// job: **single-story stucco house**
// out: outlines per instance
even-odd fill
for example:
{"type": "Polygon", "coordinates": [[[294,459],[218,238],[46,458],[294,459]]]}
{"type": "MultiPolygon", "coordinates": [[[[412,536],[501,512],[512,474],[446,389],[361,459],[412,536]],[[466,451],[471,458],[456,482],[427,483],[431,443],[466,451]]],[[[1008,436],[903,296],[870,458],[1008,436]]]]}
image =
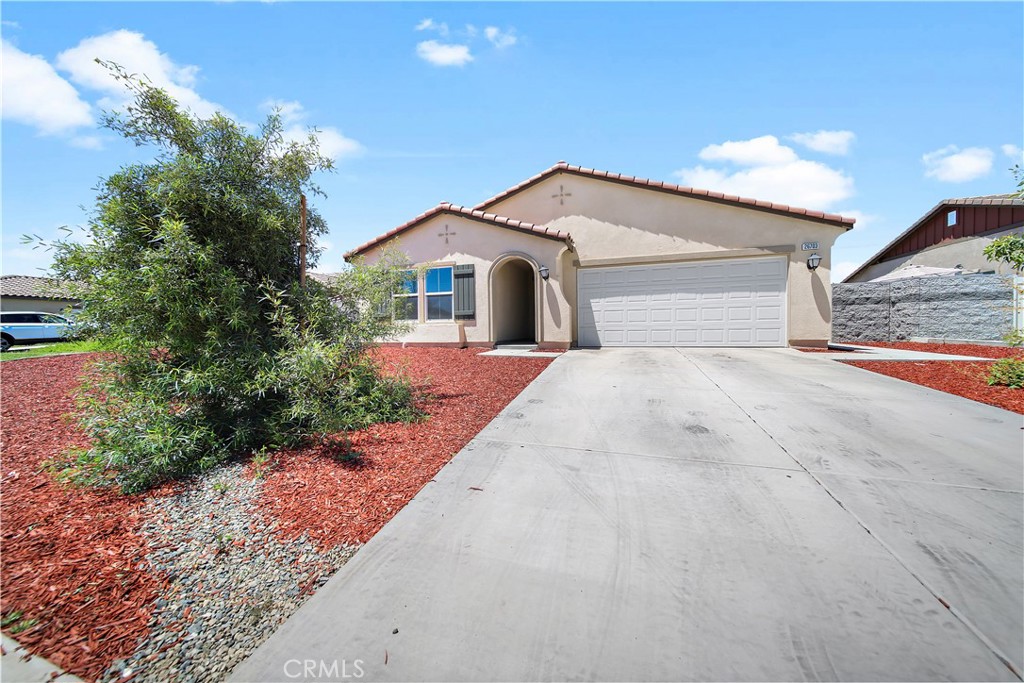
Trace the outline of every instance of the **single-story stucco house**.
{"type": "Polygon", "coordinates": [[[397,247],[417,270],[406,291],[396,294],[398,316],[414,322],[412,330],[398,341],[408,344],[488,347],[505,342],[532,342],[545,349],[606,346],[745,346],[826,345],[830,337],[830,250],[836,239],[854,226],[852,218],[558,163],[549,169],[471,208],[443,203],[346,254],[345,259],[375,261],[389,245],[397,247]]]}
{"type": "Polygon", "coordinates": [[[59,314],[74,306],[79,301],[70,295],[60,281],[48,277],[17,275],[2,275],[0,279],[0,309],[5,312],[30,311],[53,313],[59,314]]]}

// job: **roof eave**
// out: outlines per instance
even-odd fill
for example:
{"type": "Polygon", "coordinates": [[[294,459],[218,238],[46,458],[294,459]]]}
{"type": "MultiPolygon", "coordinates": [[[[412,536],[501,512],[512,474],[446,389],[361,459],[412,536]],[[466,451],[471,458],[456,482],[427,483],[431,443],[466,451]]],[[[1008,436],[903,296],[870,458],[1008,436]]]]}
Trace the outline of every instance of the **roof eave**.
{"type": "Polygon", "coordinates": [[[635,188],[648,189],[661,192],[715,203],[765,212],[842,228],[847,231],[854,227],[855,219],[834,214],[785,205],[669,183],[569,165],[563,160],[548,169],[474,206],[475,210],[484,210],[529,188],[559,173],[565,173],[581,177],[606,181],[635,188]]]}

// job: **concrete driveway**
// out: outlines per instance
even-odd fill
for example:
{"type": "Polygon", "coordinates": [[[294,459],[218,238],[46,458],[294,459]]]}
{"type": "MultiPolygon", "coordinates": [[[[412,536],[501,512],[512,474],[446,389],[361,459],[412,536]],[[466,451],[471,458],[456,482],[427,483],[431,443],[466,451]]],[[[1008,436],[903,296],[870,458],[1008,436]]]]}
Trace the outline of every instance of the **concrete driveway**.
{"type": "Polygon", "coordinates": [[[1022,497],[1022,419],[1018,415],[791,350],[619,349],[566,353],[543,373],[332,579],[232,675],[237,680],[364,680],[1015,680],[1024,660],[1024,503],[1022,497]]]}

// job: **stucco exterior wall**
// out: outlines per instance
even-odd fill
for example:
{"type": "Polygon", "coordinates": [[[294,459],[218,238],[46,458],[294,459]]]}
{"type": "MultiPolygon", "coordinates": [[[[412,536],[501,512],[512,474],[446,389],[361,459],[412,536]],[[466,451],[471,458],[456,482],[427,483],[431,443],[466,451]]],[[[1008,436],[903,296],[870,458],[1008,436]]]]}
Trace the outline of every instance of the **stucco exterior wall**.
{"type": "Polygon", "coordinates": [[[75,302],[64,300],[40,299],[21,297],[11,297],[5,296],[0,298],[0,310],[7,312],[25,311],[42,312],[61,314],[73,305],[75,302]]]}
{"type": "MultiPolygon", "coordinates": [[[[486,208],[490,212],[519,218],[570,233],[576,246],[578,267],[680,260],[789,254],[787,334],[791,343],[824,342],[830,338],[831,308],[830,270],[832,245],[846,230],[837,226],[567,174],[558,174],[486,208]],[[800,249],[803,242],[819,242],[816,252],[823,258],[820,267],[811,273],[805,265],[808,254],[800,249]]],[[[575,305],[575,282],[569,302],[575,305]]]]}
{"type": "Polygon", "coordinates": [[[914,254],[902,256],[869,266],[849,279],[849,282],[866,282],[887,274],[904,265],[917,265],[937,267],[952,268],[960,264],[967,270],[995,271],[998,275],[1012,275],[1012,270],[1009,266],[988,261],[983,252],[984,248],[996,238],[1011,234],[1024,234],[1024,228],[1019,227],[987,235],[963,238],[932,246],[914,254]]]}
{"type": "MultiPolygon", "coordinates": [[[[540,327],[537,341],[541,344],[567,346],[572,340],[573,329],[570,305],[565,288],[567,260],[559,256],[569,249],[564,242],[538,237],[449,214],[441,214],[403,233],[388,244],[407,255],[411,264],[471,264],[475,266],[476,318],[472,321],[431,321],[414,324],[411,332],[398,341],[416,344],[460,344],[459,326],[464,325],[465,341],[470,344],[485,344],[493,341],[491,307],[492,303],[491,278],[494,264],[505,257],[525,258],[535,267],[547,266],[550,272],[549,281],[535,280],[541,284],[535,294],[535,301],[539,301],[540,327]],[[446,245],[443,234],[446,224],[450,234],[446,245]]],[[[375,262],[382,250],[378,246],[363,255],[369,263],[375,262]]],[[[576,281],[570,279],[574,290],[576,281]]]]}

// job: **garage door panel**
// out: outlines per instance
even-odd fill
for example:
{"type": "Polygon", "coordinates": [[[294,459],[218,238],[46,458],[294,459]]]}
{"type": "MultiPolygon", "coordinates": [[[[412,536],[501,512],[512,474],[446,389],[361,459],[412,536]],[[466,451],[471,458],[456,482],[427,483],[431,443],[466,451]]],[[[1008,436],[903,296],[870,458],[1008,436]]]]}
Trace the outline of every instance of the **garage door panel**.
{"type": "Polygon", "coordinates": [[[585,269],[579,271],[578,284],[579,318],[579,344],[587,346],[780,346],[785,344],[785,310],[787,263],[785,258],[767,257],[706,262],[585,269]]]}
{"type": "Polygon", "coordinates": [[[700,320],[703,322],[722,322],[725,318],[724,308],[717,306],[707,306],[700,309],[700,320]]]}

